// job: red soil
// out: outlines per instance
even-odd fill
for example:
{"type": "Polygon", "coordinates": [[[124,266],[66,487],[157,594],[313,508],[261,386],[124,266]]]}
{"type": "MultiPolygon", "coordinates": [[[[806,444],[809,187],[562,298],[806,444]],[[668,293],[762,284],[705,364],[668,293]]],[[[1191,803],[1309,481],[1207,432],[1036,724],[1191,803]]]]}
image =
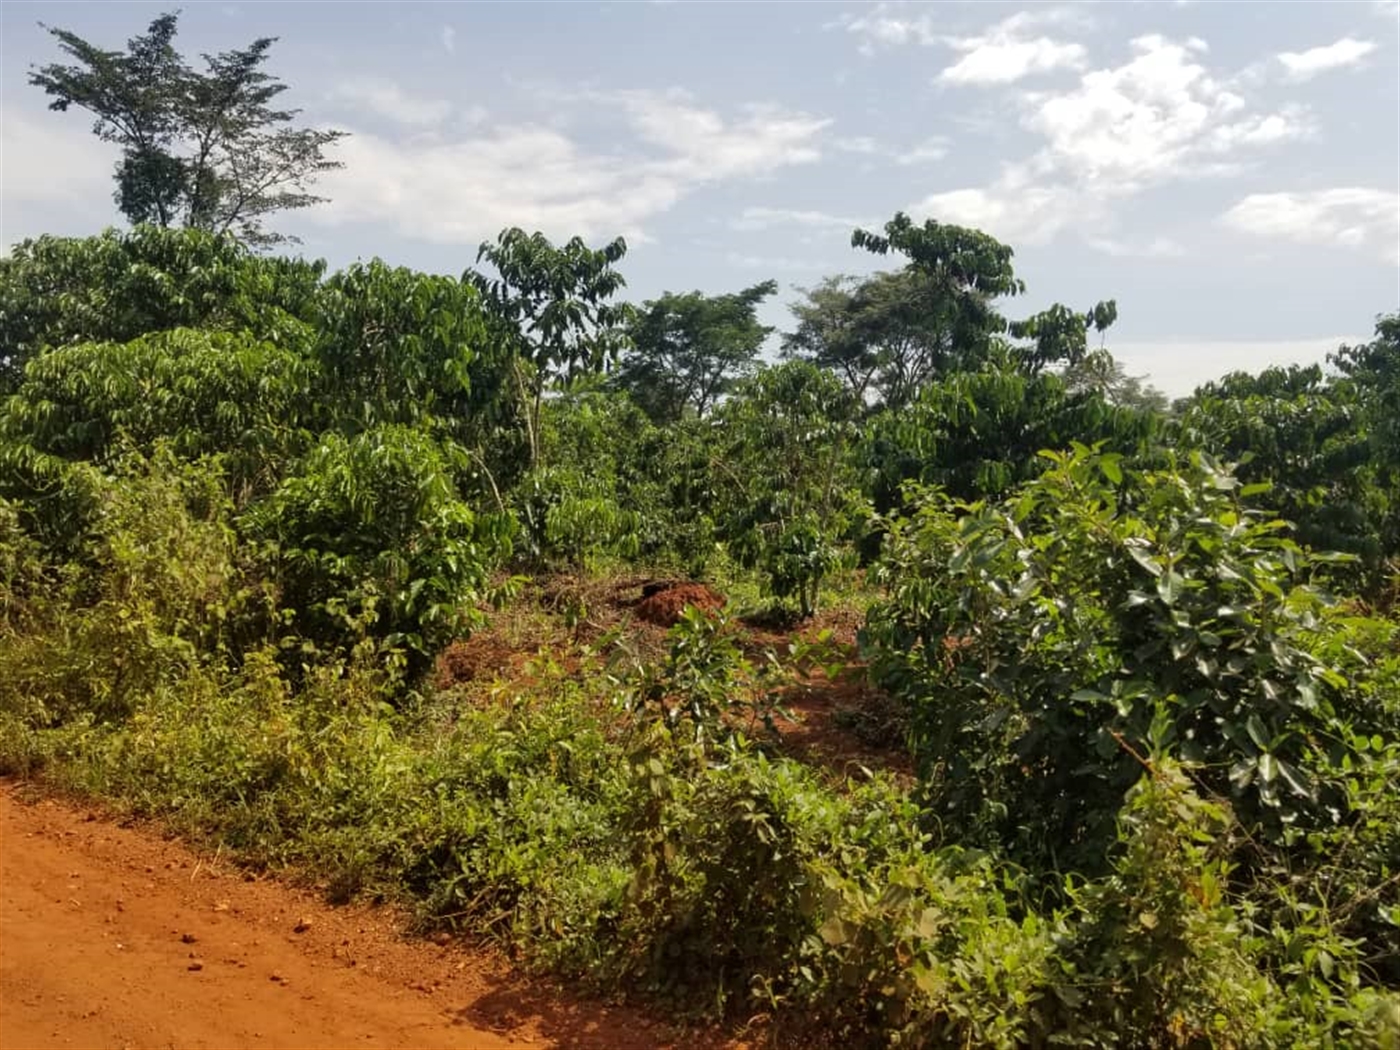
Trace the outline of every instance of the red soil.
{"type": "Polygon", "coordinates": [[[22,785],[0,781],[0,1047],[473,1047],[633,1048],[700,1045],[700,1037],[678,1035],[666,1023],[626,1009],[611,1009],[523,980],[495,957],[443,940],[442,944],[403,940],[393,912],[362,906],[334,908],[285,884],[242,874],[214,856],[197,854],[144,828],[119,826],[94,812],[49,799],[29,805],[22,785]]]}
{"type": "Polygon", "coordinates": [[[725,603],[725,598],[702,583],[679,583],[658,591],[643,599],[635,608],[638,618],[650,623],[666,627],[672,626],[679,621],[682,611],[689,605],[705,611],[719,610],[725,603]]]}

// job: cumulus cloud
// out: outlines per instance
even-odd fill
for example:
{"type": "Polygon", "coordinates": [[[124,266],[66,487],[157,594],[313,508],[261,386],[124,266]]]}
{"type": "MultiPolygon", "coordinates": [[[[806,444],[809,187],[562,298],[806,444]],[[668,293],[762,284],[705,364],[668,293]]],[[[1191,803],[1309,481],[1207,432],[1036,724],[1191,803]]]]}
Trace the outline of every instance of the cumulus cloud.
{"type": "Polygon", "coordinates": [[[449,54],[455,54],[456,40],[456,28],[450,25],[444,25],[441,29],[440,37],[441,43],[445,51],[449,54]]]}
{"type": "Polygon", "coordinates": [[[472,244],[511,224],[557,235],[645,237],[645,224],[706,184],[766,176],[787,166],[810,163],[821,156],[816,140],[829,121],[767,105],[748,105],[729,117],[699,105],[682,93],[633,91],[590,96],[589,101],[617,124],[608,149],[588,149],[560,130],[517,123],[450,139],[441,135],[400,139],[356,132],[337,149],[347,168],[327,175],[320,184],[330,203],[307,214],[311,221],[333,225],[354,222],[387,222],[408,236],[441,243],[472,244]]]}
{"type": "Polygon", "coordinates": [[[788,165],[812,163],[821,157],[815,137],[832,122],[769,104],[749,104],[741,107],[739,118],[726,120],[716,111],[698,106],[687,92],[629,91],[594,96],[621,106],[634,133],[647,143],[661,148],[670,156],[661,164],[680,179],[701,182],[765,174],[788,165]]]}
{"type": "MultiPolygon", "coordinates": [[[[936,192],[910,206],[915,214],[982,228],[1003,239],[1025,244],[1045,244],[1063,232],[1101,226],[1111,218],[1114,204],[1167,181],[1233,172],[1255,150],[1307,136],[1312,131],[1307,110],[1287,105],[1266,111],[1253,107],[1224,81],[1210,75],[1200,61],[1206,44],[1193,38],[1181,42],[1150,34],[1131,41],[1129,58],[1119,65],[1086,72],[1068,89],[1024,92],[1019,97],[1021,127],[1037,136],[1042,144],[1033,154],[1005,166],[989,185],[936,192]]],[[[1086,237],[1087,242],[1109,253],[1126,254],[1126,246],[1110,239],[1086,237]]],[[[1174,250],[1164,241],[1153,254],[1164,256],[1174,250]]]]}
{"type": "Polygon", "coordinates": [[[1043,245],[1066,230],[1090,221],[1102,213],[1101,205],[1065,184],[1041,186],[1027,184],[1016,169],[1009,169],[989,187],[960,189],[932,194],[910,206],[909,213],[917,219],[932,218],[938,221],[973,227],[989,233],[1001,240],[1020,245],[1043,245]]]}
{"type": "Polygon", "coordinates": [[[963,56],[940,73],[939,80],[950,84],[979,85],[1009,84],[1033,75],[1064,69],[1080,69],[1086,64],[1087,52],[1081,44],[1056,40],[1044,35],[1032,35],[1033,27],[1044,21],[1043,13],[1023,12],[1009,17],[974,36],[945,38],[946,42],[963,56]]]}
{"type": "Polygon", "coordinates": [[[1377,49],[1374,42],[1345,37],[1329,45],[1316,47],[1302,52],[1281,52],[1277,57],[1291,80],[1306,81],[1322,73],[1334,70],[1355,66],[1377,49]]]}
{"type": "Polygon", "coordinates": [[[933,16],[925,11],[912,16],[903,14],[898,6],[881,2],[859,14],[846,14],[829,24],[827,28],[840,28],[858,38],[858,50],[865,55],[873,55],[879,48],[912,44],[931,45],[941,39],[935,29],[933,16]]]}
{"type": "Polygon", "coordinates": [[[1199,41],[1176,42],[1151,34],[1131,41],[1132,58],[1120,66],[1088,72],[1073,90],[1029,96],[1030,108],[1022,123],[1046,140],[1036,164],[1071,176],[1080,184],[1113,193],[1132,192],[1169,178],[1228,170],[1230,159],[1243,148],[1301,138],[1311,133],[1305,110],[1287,105],[1271,113],[1251,112],[1246,100],[1209,75],[1196,57],[1204,48],[1199,41]]]}
{"type": "Polygon", "coordinates": [[[1241,199],[1220,218],[1226,226],[1251,235],[1301,244],[1337,247],[1364,251],[1394,265],[1400,265],[1400,192],[1361,187],[1342,187],[1313,191],[1261,193],[1251,194],[1241,199]]]}

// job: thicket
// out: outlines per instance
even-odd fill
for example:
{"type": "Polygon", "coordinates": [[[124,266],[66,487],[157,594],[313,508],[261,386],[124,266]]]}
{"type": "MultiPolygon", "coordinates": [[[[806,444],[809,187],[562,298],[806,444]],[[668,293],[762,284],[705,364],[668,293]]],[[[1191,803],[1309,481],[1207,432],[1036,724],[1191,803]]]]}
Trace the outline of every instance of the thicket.
{"type": "Polygon", "coordinates": [[[909,1046],[1400,1046],[1400,627],[1394,616],[1400,511],[1398,317],[1321,369],[1225,377],[1168,411],[1086,345],[1117,313],[1111,303],[1008,321],[999,311],[1019,289],[1009,249],[978,232],[900,218],[855,244],[907,262],[863,287],[835,281],[810,294],[781,365],[758,362],[760,285],[729,296],[667,295],[636,310],[620,302],[622,242],[596,250],[508,230],[460,280],[369,263],[329,276],[319,264],[259,257],[199,231],[149,231],[20,244],[0,272],[0,769],[103,795],[224,843],[251,864],[299,866],[341,898],[374,891],[415,903],[424,924],[447,923],[513,947],[527,963],[713,1016],[765,1016],[779,1038],[909,1046]],[[828,581],[859,579],[869,608],[856,658],[901,710],[918,786],[875,775],[838,784],[771,746],[771,705],[824,649],[754,657],[730,615],[688,612],[649,661],[615,635],[541,654],[517,681],[438,687],[427,672],[440,650],[520,602],[527,577],[621,568],[747,575],[777,613],[803,619],[832,597],[828,581]]]}

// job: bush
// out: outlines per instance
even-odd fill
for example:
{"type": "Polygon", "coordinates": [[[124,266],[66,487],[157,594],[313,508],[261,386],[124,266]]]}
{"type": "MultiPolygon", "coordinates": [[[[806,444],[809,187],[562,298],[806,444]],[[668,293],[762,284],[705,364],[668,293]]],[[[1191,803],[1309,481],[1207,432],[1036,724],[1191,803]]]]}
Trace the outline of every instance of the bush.
{"type": "Polygon", "coordinates": [[[361,631],[409,653],[412,673],[421,672],[446,642],[468,630],[481,618],[476,605],[488,597],[490,571],[510,554],[513,522],[502,515],[476,514],[458,498],[453,484],[454,446],[439,444],[421,430],[396,425],[373,428],[351,438],[328,433],[272,495],[250,510],[243,523],[253,535],[271,540],[283,607],[294,613],[297,632],[321,646],[350,648],[361,631]]]}
{"type": "Polygon", "coordinates": [[[235,333],[249,331],[258,339],[279,342],[304,338],[312,298],[325,264],[256,256],[232,239],[193,229],[174,230],[145,226],[127,232],[109,229],[100,236],[85,238],[44,237],[19,243],[0,266],[0,394],[10,393],[20,383],[26,363],[49,350],[77,343],[123,343],[152,333],[179,328],[198,328],[235,333]]]}
{"type": "Polygon", "coordinates": [[[1327,562],[1283,536],[1284,525],[1241,506],[1239,485],[1231,475],[1200,455],[1175,470],[1125,475],[1116,456],[1096,455],[1081,446],[1069,454],[1049,454],[1049,471],[1000,503],[954,504],[936,492],[914,493],[915,515],[885,522],[890,534],[880,572],[890,596],[872,610],[864,638],[878,677],[907,702],[931,811],[950,833],[986,845],[1000,844],[1034,871],[1103,871],[1118,801],[1138,774],[1124,743],[1145,752],[1159,722],[1163,745],[1193,765],[1206,791],[1229,799],[1246,826],[1277,848],[1293,843],[1302,832],[1360,818],[1347,801],[1352,770],[1371,768],[1372,754],[1354,743],[1393,726],[1393,701],[1382,701],[1359,688],[1336,649],[1355,627],[1309,578],[1327,562]]]}
{"type": "Polygon", "coordinates": [[[28,446],[42,454],[106,465],[130,447],[148,453],[162,440],[183,459],[222,454],[235,491],[265,491],[275,483],[289,459],[308,444],[315,408],[308,403],[312,373],[302,356],[243,335],[180,329],[140,337],[126,344],[83,343],[50,352],[30,363],[18,391],[0,413],[0,440],[28,446]]]}
{"type": "MultiPolygon", "coordinates": [[[[115,479],[91,478],[94,507],[92,531],[86,540],[85,570],[54,573],[55,592],[21,595],[25,620],[17,630],[0,632],[0,708],[20,713],[39,726],[80,719],[122,719],[154,688],[179,679],[208,655],[221,653],[228,633],[255,597],[242,589],[222,476],[213,466],[182,463],[160,447],[151,460],[135,455],[123,461],[115,479]]],[[[11,533],[11,548],[24,557],[25,536],[11,533]]]]}

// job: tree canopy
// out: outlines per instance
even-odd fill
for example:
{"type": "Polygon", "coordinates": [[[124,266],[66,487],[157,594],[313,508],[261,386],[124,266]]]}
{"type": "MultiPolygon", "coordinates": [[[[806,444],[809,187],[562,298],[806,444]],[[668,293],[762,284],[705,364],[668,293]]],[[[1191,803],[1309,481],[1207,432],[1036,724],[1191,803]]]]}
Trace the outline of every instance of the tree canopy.
{"type": "Polygon", "coordinates": [[[288,87],[263,69],[276,38],[259,38],[244,48],[203,56],[204,70],[195,69],[175,49],[178,13],[166,13],[152,21],[145,32],[129,40],[125,51],[107,50],[62,28],[44,26],[74,62],[33,67],[28,81],[51,97],[50,110],[82,109],[94,115],[93,133],[122,149],[115,170],[115,202],[129,222],[188,227],[233,234],[248,245],[265,246],[292,239],[265,227],[266,218],[277,212],[302,208],[324,201],[309,190],[318,175],[341,166],[324,152],[346,133],[291,125],[299,110],[281,108],[274,103],[288,87]]]}
{"type": "Polygon", "coordinates": [[[683,294],[669,293],[643,304],[629,327],[630,346],[614,379],[615,385],[629,393],[656,422],[675,422],[688,412],[704,417],[751,367],[772,328],[759,324],[755,313],[758,306],[777,291],[777,282],[769,280],[729,295],[707,296],[698,291],[683,294]]]}

